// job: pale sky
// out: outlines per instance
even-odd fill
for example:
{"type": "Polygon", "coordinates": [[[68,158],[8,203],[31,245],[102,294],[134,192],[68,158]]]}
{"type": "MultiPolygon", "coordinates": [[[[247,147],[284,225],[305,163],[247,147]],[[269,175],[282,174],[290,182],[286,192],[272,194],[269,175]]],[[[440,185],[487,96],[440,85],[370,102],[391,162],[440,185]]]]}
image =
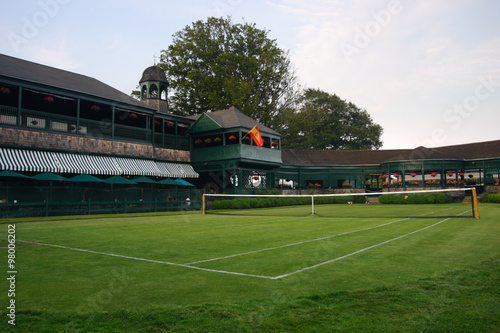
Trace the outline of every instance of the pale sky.
{"type": "Polygon", "coordinates": [[[300,84],[304,87],[320,89],[339,96],[367,110],[375,122],[384,128],[383,149],[415,148],[419,146],[434,147],[500,139],[500,1],[494,0],[217,0],[84,1],[80,0],[29,0],[11,1],[3,0],[0,15],[0,53],[94,77],[128,94],[135,89],[143,73],[172,41],[172,35],[194,21],[230,15],[234,22],[256,23],[257,28],[270,30],[269,36],[284,49],[289,50],[300,84]]]}

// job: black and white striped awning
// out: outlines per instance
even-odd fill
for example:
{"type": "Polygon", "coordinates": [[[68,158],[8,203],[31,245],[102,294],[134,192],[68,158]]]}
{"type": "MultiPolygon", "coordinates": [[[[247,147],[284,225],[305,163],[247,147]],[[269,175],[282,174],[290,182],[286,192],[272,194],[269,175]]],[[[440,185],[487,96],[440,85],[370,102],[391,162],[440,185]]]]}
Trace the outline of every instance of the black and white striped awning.
{"type": "Polygon", "coordinates": [[[151,160],[117,157],[76,154],[16,149],[0,148],[0,170],[4,170],[34,172],[45,172],[102,175],[126,175],[159,177],[178,178],[198,178],[199,176],[189,164],[163,162],[151,160]]]}

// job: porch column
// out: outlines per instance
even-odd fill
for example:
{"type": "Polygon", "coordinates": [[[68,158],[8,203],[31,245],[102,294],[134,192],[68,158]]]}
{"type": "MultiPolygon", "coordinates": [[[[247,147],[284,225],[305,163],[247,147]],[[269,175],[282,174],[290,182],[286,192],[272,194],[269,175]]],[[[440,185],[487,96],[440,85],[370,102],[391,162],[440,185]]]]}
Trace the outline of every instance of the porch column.
{"type": "Polygon", "coordinates": [[[426,187],[425,186],[425,164],[423,161],[421,169],[422,179],[422,186],[426,187]]]}
{"type": "Polygon", "coordinates": [[[18,105],[17,126],[21,126],[22,124],[22,87],[20,86],[18,90],[19,90],[18,105]]]}
{"type": "Polygon", "coordinates": [[[402,169],[402,177],[401,175],[402,181],[402,187],[406,187],[405,176],[405,172],[406,170],[405,165],[403,162],[402,169]]]}

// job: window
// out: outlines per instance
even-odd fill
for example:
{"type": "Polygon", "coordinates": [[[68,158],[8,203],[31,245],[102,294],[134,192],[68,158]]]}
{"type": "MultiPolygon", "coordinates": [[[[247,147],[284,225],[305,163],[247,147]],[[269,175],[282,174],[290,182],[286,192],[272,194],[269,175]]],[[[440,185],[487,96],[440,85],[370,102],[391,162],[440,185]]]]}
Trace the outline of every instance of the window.
{"type": "Polygon", "coordinates": [[[22,98],[22,105],[23,109],[26,109],[66,116],[75,117],[77,116],[77,102],[75,99],[54,94],[28,89],[23,89],[22,98]]]}
{"type": "Polygon", "coordinates": [[[13,107],[17,107],[18,105],[18,100],[19,88],[15,86],[5,84],[0,82],[0,105],[8,106],[13,107]]]}
{"type": "Polygon", "coordinates": [[[112,118],[111,106],[93,102],[85,100],[80,100],[80,118],[89,120],[100,121],[110,121],[112,118]]]}
{"type": "Polygon", "coordinates": [[[189,133],[188,133],[190,125],[189,124],[181,123],[177,123],[177,130],[178,136],[187,137],[189,136],[189,133]]]}
{"type": "Polygon", "coordinates": [[[127,110],[116,108],[115,111],[115,123],[118,125],[122,125],[140,128],[147,129],[148,127],[150,117],[147,115],[129,110],[127,110]]]}
{"type": "Polygon", "coordinates": [[[229,133],[226,133],[225,136],[225,143],[226,145],[230,145],[239,144],[239,132],[233,132],[229,133]]]}
{"type": "Polygon", "coordinates": [[[158,98],[158,87],[154,84],[152,84],[149,89],[149,98],[158,98]]]}

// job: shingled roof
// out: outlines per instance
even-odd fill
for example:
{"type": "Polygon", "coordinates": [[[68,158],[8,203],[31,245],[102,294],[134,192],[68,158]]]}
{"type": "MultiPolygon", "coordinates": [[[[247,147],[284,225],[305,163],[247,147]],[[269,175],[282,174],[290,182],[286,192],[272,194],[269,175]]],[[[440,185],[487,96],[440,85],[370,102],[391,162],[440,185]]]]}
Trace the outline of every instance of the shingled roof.
{"type": "Polygon", "coordinates": [[[0,76],[3,76],[37,84],[44,85],[61,89],[103,98],[153,110],[153,108],[110,86],[94,78],[59,69],[12,57],[6,55],[0,54],[0,76]]]}
{"type": "Polygon", "coordinates": [[[168,83],[164,70],[158,66],[153,66],[149,67],[143,72],[143,76],[139,82],[140,83],[147,81],[157,81],[164,82],[168,83]]]}
{"type": "Polygon", "coordinates": [[[282,160],[285,165],[318,166],[353,165],[359,166],[368,165],[379,165],[384,163],[401,161],[434,160],[467,160],[491,158],[500,158],[500,140],[495,141],[432,148],[420,147],[413,149],[388,150],[335,151],[329,150],[288,150],[286,149],[282,151],[282,160]]]}
{"type": "MultiPolygon", "coordinates": [[[[257,125],[260,132],[274,135],[279,136],[280,134],[268,127],[256,121],[240,112],[236,107],[233,106],[228,109],[219,111],[211,112],[207,112],[203,114],[208,117],[216,123],[222,128],[232,128],[241,127],[246,128],[250,130],[257,125]]],[[[187,118],[198,120],[202,115],[194,115],[187,118]]]]}
{"type": "Polygon", "coordinates": [[[437,151],[437,150],[421,146],[417,148],[412,150],[402,150],[397,154],[395,154],[391,157],[384,161],[385,162],[410,161],[423,160],[460,160],[460,158],[456,156],[437,151]]]}
{"type": "Polygon", "coordinates": [[[342,150],[338,151],[332,150],[292,150],[284,149],[282,152],[282,158],[283,164],[288,165],[319,166],[350,165],[379,165],[388,159],[394,156],[400,155],[405,150],[380,150],[352,151],[342,150]]]}
{"type": "Polygon", "coordinates": [[[491,141],[449,146],[434,148],[434,150],[450,155],[456,156],[464,160],[484,159],[493,158],[500,158],[500,140],[494,140],[496,141],[491,141]]]}

